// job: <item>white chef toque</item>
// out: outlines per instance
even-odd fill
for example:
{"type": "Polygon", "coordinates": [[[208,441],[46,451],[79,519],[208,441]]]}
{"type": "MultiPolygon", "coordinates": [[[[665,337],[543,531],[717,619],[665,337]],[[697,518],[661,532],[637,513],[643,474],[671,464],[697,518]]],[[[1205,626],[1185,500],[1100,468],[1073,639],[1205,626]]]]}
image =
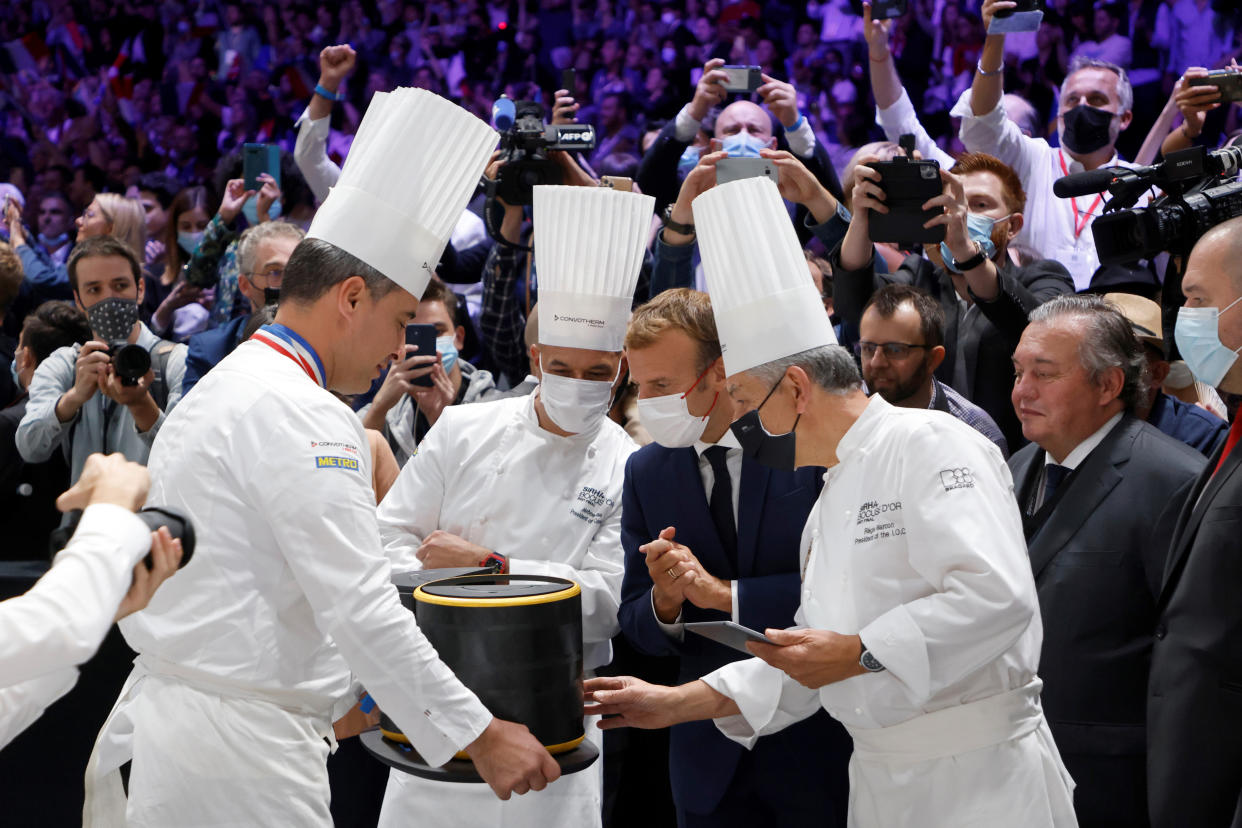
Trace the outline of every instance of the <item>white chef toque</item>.
{"type": "Polygon", "coordinates": [[[721,345],[726,375],[732,375],[766,363],[837,342],[785,206],[774,183],[765,178],[755,177],[719,185],[697,197],[692,205],[701,258],[721,345]]]}
{"type": "Polygon", "coordinates": [[[540,344],[617,352],[621,351],[656,200],[649,196],[602,187],[556,186],[533,187],[534,254],[537,268],[539,320],[538,335],[540,344]]]}
{"type": "Polygon", "coordinates": [[[460,107],[424,89],[399,88],[389,93],[376,93],[357,132],[338,181],[316,214],[306,237],[322,239],[362,260],[420,299],[431,278],[455,226],[478,183],[499,137],[489,125],[460,107]]]}

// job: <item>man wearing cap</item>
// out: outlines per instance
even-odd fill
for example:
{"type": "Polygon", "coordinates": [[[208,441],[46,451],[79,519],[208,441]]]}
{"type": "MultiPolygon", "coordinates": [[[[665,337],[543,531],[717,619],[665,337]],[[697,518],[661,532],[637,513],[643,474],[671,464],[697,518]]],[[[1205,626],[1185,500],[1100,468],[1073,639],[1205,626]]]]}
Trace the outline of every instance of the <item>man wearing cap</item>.
{"type": "Polygon", "coordinates": [[[1190,485],[1206,462],[1200,454],[1138,419],[1132,412],[1145,392],[1146,359],[1126,317],[1097,295],[1058,297],[1036,309],[1014,355],[1013,403],[1030,443],[1009,460],[1045,628],[1040,673],[1045,683],[1042,699],[1056,743],[1076,784],[1075,808],[1081,825],[1145,825],[1146,683],[1155,623],[1155,603],[1163,573],[1173,525],[1190,485]]]}
{"type": "MultiPolygon", "coordinates": [[[[624,464],[637,446],[607,415],[618,379],[624,372],[622,346],[653,208],[652,197],[598,187],[542,186],[534,187],[534,242],[540,279],[538,344],[530,349],[531,365],[541,383],[533,395],[447,408],[428,432],[379,508],[380,533],[396,570],[499,564],[505,572],[568,578],[582,587],[584,667],[588,672],[611,661],[610,639],[619,631],[617,617],[623,569],[620,523],[624,464]]],[[[391,772],[380,822],[382,826],[593,826],[601,823],[602,799],[601,766],[596,766],[559,780],[538,796],[501,803],[472,787],[391,772]]],[[[587,731],[597,745],[601,734],[592,726],[587,731]]]]}
{"type": "Polygon", "coordinates": [[[773,184],[753,178],[719,186],[695,201],[695,211],[724,357],[728,391],[744,414],[733,428],[745,453],[775,467],[826,465],[825,485],[802,533],[800,629],[765,631],[772,644],[748,643],[757,658],[728,665],[693,683],[666,689],[624,677],[587,682],[588,713],[613,714],[602,726],[660,727],[710,717],[727,736],[746,745],[826,708],[852,735],[850,822],[851,826],[1006,825],[1074,826],[1070,782],[1042,716],[1036,671],[1041,633],[1038,606],[1008,471],[997,448],[964,423],[929,411],[893,408],[879,396],[865,397],[854,359],[836,343],[811,283],[773,184]],[[742,220],[761,223],[760,243],[738,238],[733,226],[742,220]]]}
{"type": "Polygon", "coordinates": [[[1144,349],[1147,366],[1146,384],[1139,396],[1134,409],[1134,416],[1151,424],[1164,433],[1190,446],[1209,458],[1224,441],[1228,431],[1228,423],[1200,406],[1184,402],[1164,392],[1163,386],[1170,373],[1171,365],[1165,356],[1162,333],[1163,329],[1160,305],[1149,299],[1129,293],[1109,293],[1104,297],[1125,315],[1144,349]]]}
{"type": "MultiPolygon", "coordinates": [[[[730,430],[734,410],[724,390],[725,376],[710,298],[702,292],[681,288],[665,291],[636,310],[625,338],[631,379],[637,384],[640,420],[656,440],[633,454],[626,466],[621,531],[627,557],[620,612],[621,630],[637,648],[654,656],[677,655],[679,681],[692,681],[744,655],[684,629],[684,622],[731,620],[753,628],[791,626],[800,594],[799,541],[801,527],[821,488],[822,469],[775,470],[747,458],[730,430]]],[[[689,722],[672,727],[667,761],[679,825],[724,827],[734,825],[828,826],[845,824],[848,784],[846,768],[851,748],[843,727],[821,710],[804,722],[764,738],[750,752],[724,737],[711,722],[689,722]]]]}
{"type": "Polygon", "coordinates": [[[347,394],[363,392],[400,348],[430,271],[449,235],[454,211],[462,209],[495,142],[495,134],[477,119],[423,90],[399,90],[366,113],[348,170],[286,265],[276,323],[262,328],[201,380],[196,403],[173,411],[152,451],[150,502],[184,511],[198,531],[195,558],[146,610],[123,621],[121,630],[139,658],[100,734],[87,771],[84,825],[331,825],[326,760],[335,743],[332,723],[357,701],[355,675],[430,764],[441,764],[463,749],[499,797],[541,789],[560,774],[555,762],[522,725],[496,720],[445,666],[397,598],[376,529],[369,445],[360,422],[328,389],[347,394]],[[453,135],[460,153],[393,181],[393,167],[420,165],[435,135],[453,135]],[[119,768],[131,761],[127,792],[119,768]]]}

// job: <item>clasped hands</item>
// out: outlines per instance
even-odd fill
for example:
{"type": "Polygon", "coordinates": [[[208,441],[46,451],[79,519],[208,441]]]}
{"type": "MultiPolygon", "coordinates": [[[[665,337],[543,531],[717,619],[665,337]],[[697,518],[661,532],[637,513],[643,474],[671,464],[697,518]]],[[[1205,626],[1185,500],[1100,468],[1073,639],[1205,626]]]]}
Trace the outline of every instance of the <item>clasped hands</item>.
{"type": "Polygon", "coordinates": [[[645,555],[648,572],[653,584],[653,598],[657,616],[662,623],[673,623],[681,611],[682,604],[687,600],[701,609],[715,609],[728,613],[732,613],[732,588],[730,582],[716,577],[707,571],[689,548],[675,541],[676,527],[667,527],[660,533],[658,538],[638,548],[645,555]]]}

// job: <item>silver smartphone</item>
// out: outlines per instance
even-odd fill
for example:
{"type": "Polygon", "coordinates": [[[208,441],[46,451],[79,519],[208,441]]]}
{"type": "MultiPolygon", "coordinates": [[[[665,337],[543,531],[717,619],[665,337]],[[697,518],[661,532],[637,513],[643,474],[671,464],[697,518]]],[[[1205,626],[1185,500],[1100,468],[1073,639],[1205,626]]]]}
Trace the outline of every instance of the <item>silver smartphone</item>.
{"type": "Polygon", "coordinates": [[[761,633],[731,621],[717,621],[713,622],[696,622],[684,624],[685,630],[710,639],[751,656],[745,645],[747,641],[756,641],[771,644],[777,644],[761,633]]]}
{"type": "Polygon", "coordinates": [[[717,185],[752,177],[767,177],[775,184],[779,182],[779,172],[775,162],[764,158],[744,157],[746,158],[724,158],[716,163],[716,181],[717,185]]]}
{"type": "Polygon", "coordinates": [[[762,72],[760,66],[738,65],[726,65],[719,68],[728,75],[724,85],[726,93],[749,93],[753,92],[763,85],[762,72]]]}

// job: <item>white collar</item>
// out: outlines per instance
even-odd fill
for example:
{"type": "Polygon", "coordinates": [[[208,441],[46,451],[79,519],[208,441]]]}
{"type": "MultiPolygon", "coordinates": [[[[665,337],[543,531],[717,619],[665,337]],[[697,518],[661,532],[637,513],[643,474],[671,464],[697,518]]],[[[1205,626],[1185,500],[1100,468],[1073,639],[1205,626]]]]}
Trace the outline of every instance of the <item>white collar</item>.
{"type": "MultiPolygon", "coordinates": [[[[1087,457],[1105,438],[1123,417],[1123,412],[1118,412],[1109,419],[1103,426],[1076,446],[1059,465],[1071,470],[1076,469],[1087,457]]],[[[1045,450],[1045,465],[1057,464],[1045,450]]]]}
{"type": "Polygon", "coordinates": [[[693,446],[697,455],[701,458],[706,450],[715,445],[723,446],[728,449],[741,449],[740,443],[730,427],[725,432],[723,436],[715,443],[707,443],[701,440],[697,440],[693,446]]]}

